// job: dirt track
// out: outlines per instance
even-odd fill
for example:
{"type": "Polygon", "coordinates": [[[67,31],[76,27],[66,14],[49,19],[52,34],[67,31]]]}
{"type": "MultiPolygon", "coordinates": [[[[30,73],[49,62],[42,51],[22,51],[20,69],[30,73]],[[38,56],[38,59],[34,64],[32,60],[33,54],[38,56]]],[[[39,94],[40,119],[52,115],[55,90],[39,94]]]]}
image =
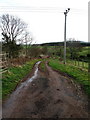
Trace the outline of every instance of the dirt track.
{"type": "Polygon", "coordinates": [[[3,118],[87,118],[88,116],[88,107],[87,96],[82,92],[81,91],[79,86],[73,83],[73,81],[69,78],[65,77],[61,75],[57,72],[52,70],[48,65],[46,65],[47,69],[47,74],[42,73],[39,69],[38,74],[36,77],[32,82],[28,82],[25,86],[19,87],[14,91],[10,97],[3,105],[3,118]]]}

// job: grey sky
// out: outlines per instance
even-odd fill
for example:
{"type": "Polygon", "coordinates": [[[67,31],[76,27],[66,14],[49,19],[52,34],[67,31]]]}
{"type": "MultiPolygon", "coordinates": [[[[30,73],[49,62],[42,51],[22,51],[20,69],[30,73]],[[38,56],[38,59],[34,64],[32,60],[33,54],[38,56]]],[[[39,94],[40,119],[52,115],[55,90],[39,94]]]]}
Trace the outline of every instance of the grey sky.
{"type": "Polygon", "coordinates": [[[31,33],[32,37],[33,35],[34,42],[38,43],[53,42],[63,41],[64,39],[64,13],[63,13],[69,6],[71,9],[69,13],[68,12],[67,21],[67,38],[74,38],[77,40],[84,41],[88,41],[88,0],[0,0],[0,15],[6,13],[12,14],[17,16],[19,17],[26,22],[29,26],[29,28],[28,28],[31,33]]]}

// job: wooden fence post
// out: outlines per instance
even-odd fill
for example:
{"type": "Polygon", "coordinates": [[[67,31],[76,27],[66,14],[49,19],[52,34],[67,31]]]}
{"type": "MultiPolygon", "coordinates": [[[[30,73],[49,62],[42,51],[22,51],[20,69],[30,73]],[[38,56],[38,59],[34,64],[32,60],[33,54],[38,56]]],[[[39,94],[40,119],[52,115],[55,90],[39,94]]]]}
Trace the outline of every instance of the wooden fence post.
{"type": "Polygon", "coordinates": [[[0,74],[6,72],[8,69],[8,64],[7,57],[7,53],[1,53],[0,56],[0,74]]]}
{"type": "Polygon", "coordinates": [[[75,67],[76,65],[76,58],[75,60],[75,67]]]}
{"type": "Polygon", "coordinates": [[[78,60],[78,67],[79,65],[79,58],[78,60]]]}
{"type": "Polygon", "coordinates": [[[82,59],[82,66],[84,69],[84,61],[82,59]]]}

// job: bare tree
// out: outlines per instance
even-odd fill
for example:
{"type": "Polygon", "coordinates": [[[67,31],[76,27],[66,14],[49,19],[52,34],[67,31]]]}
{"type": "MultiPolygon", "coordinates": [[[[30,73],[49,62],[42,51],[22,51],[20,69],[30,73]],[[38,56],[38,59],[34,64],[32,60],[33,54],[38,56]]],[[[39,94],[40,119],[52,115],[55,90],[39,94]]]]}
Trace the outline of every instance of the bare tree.
{"type": "Polygon", "coordinates": [[[0,18],[0,25],[1,33],[3,37],[2,39],[4,43],[6,46],[4,47],[7,47],[7,50],[10,54],[11,49],[12,48],[14,48],[12,46],[14,45],[15,48],[16,43],[20,43],[20,42],[23,38],[23,34],[25,33],[27,26],[22,20],[18,18],[8,14],[4,14],[6,15],[2,15],[0,18]],[[11,45],[11,48],[10,47],[11,45]]]}
{"type": "Polygon", "coordinates": [[[32,39],[30,33],[26,31],[24,36],[25,38],[24,37],[24,42],[26,46],[26,56],[27,58],[28,50],[28,46],[31,45],[32,41],[32,39]]]}
{"type": "Polygon", "coordinates": [[[1,21],[0,26],[0,27],[2,31],[2,34],[4,38],[5,41],[6,39],[6,42],[20,40],[18,39],[22,38],[22,34],[25,30],[27,26],[23,21],[20,21],[22,20],[18,18],[8,14],[4,14],[6,15],[2,15],[0,18],[0,23],[1,21]]]}

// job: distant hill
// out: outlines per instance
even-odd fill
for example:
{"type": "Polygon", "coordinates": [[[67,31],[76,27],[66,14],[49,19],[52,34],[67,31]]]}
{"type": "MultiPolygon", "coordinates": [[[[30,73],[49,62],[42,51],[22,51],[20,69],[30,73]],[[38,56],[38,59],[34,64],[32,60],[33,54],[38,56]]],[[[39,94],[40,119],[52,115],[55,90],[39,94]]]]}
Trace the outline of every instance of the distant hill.
{"type": "MultiPolygon", "coordinates": [[[[73,42],[67,41],[67,46],[72,46],[70,45],[74,46],[78,46],[76,45],[84,47],[86,46],[90,46],[90,42],[86,42],[76,41],[73,42]]],[[[36,44],[33,44],[33,46],[63,46],[64,44],[64,42],[51,42],[49,43],[36,44]]]]}

